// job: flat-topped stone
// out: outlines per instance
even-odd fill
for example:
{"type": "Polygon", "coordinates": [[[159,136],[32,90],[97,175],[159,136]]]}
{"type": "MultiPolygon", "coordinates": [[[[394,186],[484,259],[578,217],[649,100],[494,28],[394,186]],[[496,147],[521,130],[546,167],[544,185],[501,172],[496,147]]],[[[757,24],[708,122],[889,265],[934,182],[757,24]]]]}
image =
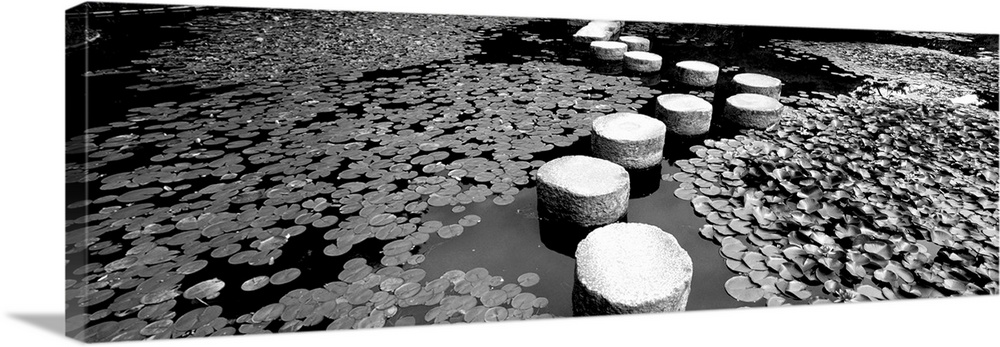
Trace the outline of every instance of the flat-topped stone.
{"type": "Polygon", "coordinates": [[[776,99],[780,97],[782,83],[779,79],[762,74],[750,73],[741,73],[733,77],[734,93],[749,93],[765,95],[776,99]]]}
{"type": "Polygon", "coordinates": [[[650,46],[650,42],[648,39],[636,36],[619,36],[619,41],[626,43],[629,51],[649,51],[650,46]]]}
{"type": "Polygon", "coordinates": [[[635,113],[615,113],[596,118],[592,123],[593,133],[591,139],[591,149],[595,156],[615,163],[627,169],[643,169],[657,165],[662,161],[664,141],[666,129],[664,123],[651,117],[635,113]]]}
{"type": "Polygon", "coordinates": [[[572,302],[574,316],[684,311],[688,300],[693,272],[693,265],[689,254],[680,246],[675,237],[655,226],[639,223],[615,223],[594,230],[578,245],[575,253],[576,265],[572,302]]]}
{"type": "Polygon", "coordinates": [[[625,215],[628,206],[629,174],[622,166],[606,160],[585,156],[565,156],[550,161],[542,165],[537,171],[538,185],[538,208],[540,217],[553,222],[567,223],[583,227],[599,226],[615,222],[625,215]]]}
{"type": "Polygon", "coordinates": [[[705,87],[712,86],[716,84],[720,70],[718,66],[707,62],[690,60],[676,63],[677,75],[679,81],[685,84],[694,86],[705,87]]]}
{"type": "Polygon", "coordinates": [[[726,104],[722,114],[727,124],[747,128],[765,129],[779,121],[784,107],[779,101],[771,97],[759,94],[745,93],[740,93],[732,96],[726,99],[726,104]]]}
{"type": "Polygon", "coordinates": [[[624,54],[624,58],[625,68],[629,70],[644,73],[657,72],[661,69],[662,63],[662,57],[653,53],[637,51],[629,51],[624,54]]]}
{"type": "Polygon", "coordinates": [[[624,53],[628,50],[628,46],[624,42],[608,41],[595,41],[590,44],[591,50],[596,58],[600,60],[615,61],[623,59],[624,53]]]}
{"type": "Polygon", "coordinates": [[[623,22],[613,21],[590,21],[589,23],[578,30],[573,36],[573,41],[580,43],[588,43],[595,41],[607,41],[614,37],[621,29],[623,25],[623,22]]]}
{"type": "Polygon", "coordinates": [[[656,112],[656,116],[665,124],[667,133],[684,136],[695,136],[707,133],[710,129],[712,117],[713,107],[708,101],[693,95],[685,94],[665,94],[657,97],[656,112]]]}

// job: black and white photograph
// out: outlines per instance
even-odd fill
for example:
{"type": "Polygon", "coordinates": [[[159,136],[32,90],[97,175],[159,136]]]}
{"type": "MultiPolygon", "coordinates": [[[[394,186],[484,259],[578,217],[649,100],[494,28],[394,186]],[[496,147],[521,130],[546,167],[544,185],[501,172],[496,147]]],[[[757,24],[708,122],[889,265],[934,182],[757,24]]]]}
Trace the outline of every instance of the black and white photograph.
{"type": "MultiPolygon", "coordinates": [[[[689,4],[671,18],[628,14],[669,9],[670,4],[624,3],[625,11],[603,11],[597,2],[587,13],[556,9],[530,11],[530,3],[476,12],[437,6],[363,8],[345,4],[299,6],[283,3],[83,2],[62,7],[53,78],[62,86],[44,91],[62,107],[39,105],[11,116],[33,125],[15,132],[44,132],[54,155],[43,179],[28,162],[15,166],[25,176],[7,181],[27,193],[11,195],[11,219],[49,219],[42,229],[26,222],[7,231],[25,240],[7,244],[29,254],[35,245],[24,233],[49,233],[45,281],[11,279],[19,285],[47,288],[53,312],[10,310],[8,324],[55,331],[61,341],[80,343],[204,343],[279,344],[305,337],[308,344],[416,343],[561,344],[555,335],[602,335],[605,342],[705,345],[716,334],[731,334],[725,343],[752,340],[812,339],[865,344],[857,333],[921,342],[922,333],[952,342],[996,340],[984,326],[997,312],[1000,143],[998,104],[1000,33],[994,25],[969,30],[870,22],[833,25],[770,21],[744,23],[683,14],[718,11],[689,4]],[[701,335],[671,342],[671,334],[691,319],[701,335]],[[18,195],[42,195],[43,206],[18,202],[18,195]],[[16,214],[32,206],[44,210],[30,217],[16,214]]],[[[31,258],[7,256],[9,266],[31,268],[31,258]]],[[[6,151],[31,151],[27,141],[5,143],[6,151]]],[[[873,13],[864,4],[829,4],[873,13]]],[[[822,14],[823,5],[801,11],[822,14]]]]}

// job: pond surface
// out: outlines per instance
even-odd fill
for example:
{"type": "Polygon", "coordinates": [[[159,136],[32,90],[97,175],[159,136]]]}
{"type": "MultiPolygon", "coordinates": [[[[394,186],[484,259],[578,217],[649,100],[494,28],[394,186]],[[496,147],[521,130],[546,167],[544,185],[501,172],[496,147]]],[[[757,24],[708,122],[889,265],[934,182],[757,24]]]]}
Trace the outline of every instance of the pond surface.
{"type": "MultiPolygon", "coordinates": [[[[376,14],[339,14],[331,19],[318,12],[261,10],[220,11],[181,24],[146,27],[139,36],[122,27],[101,28],[108,39],[91,51],[86,66],[76,65],[81,53],[67,53],[67,335],[94,341],[221,335],[572,316],[571,294],[575,264],[571,254],[581,232],[539,224],[533,173],[543,162],[562,156],[589,153],[591,119],[617,110],[653,115],[655,95],[687,92],[718,104],[716,88],[693,88],[674,82],[668,68],[653,76],[630,76],[614,65],[596,65],[570,38],[573,32],[559,20],[431,18],[427,16],[380,17],[376,14]],[[333,48],[317,52],[297,25],[327,26],[340,20],[381,31],[387,22],[406,35],[358,43],[346,34],[343,53],[333,48]],[[441,52],[413,54],[386,48],[422,41],[441,52]],[[354,50],[386,59],[378,70],[354,50]],[[254,42],[273,46],[255,51],[254,42]]],[[[625,33],[649,38],[666,68],[681,60],[703,60],[721,66],[720,82],[747,71],[781,78],[786,106],[830,102],[862,85],[864,77],[841,69],[825,58],[780,47],[760,28],[627,23],[625,33]]],[[[736,300],[727,290],[730,279],[744,271],[721,254],[719,245],[701,231],[707,220],[677,193],[685,184],[676,180],[700,155],[689,146],[737,135],[715,129],[704,138],[668,142],[663,163],[651,172],[635,173],[627,220],[655,225],[675,236],[694,261],[694,276],[687,310],[771,305],[769,300],[736,300]]],[[[837,299],[819,285],[805,280],[813,299],[837,299]]],[[[921,240],[932,255],[941,247],[921,240]]],[[[788,304],[810,304],[789,294],[788,304]]]]}

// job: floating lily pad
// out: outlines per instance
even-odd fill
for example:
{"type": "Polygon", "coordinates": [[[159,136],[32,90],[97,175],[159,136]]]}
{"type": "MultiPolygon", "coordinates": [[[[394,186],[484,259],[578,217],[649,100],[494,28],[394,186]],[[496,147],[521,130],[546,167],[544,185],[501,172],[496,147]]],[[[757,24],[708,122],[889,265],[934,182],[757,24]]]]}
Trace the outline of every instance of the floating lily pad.
{"type": "Polygon", "coordinates": [[[183,297],[189,299],[202,299],[211,297],[218,294],[225,285],[225,283],[217,278],[213,278],[196,284],[189,288],[183,293],[183,297]]]}
{"type": "Polygon", "coordinates": [[[458,221],[458,224],[464,227],[470,227],[474,226],[480,222],[481,218],[477,215],[467,215],[463,217],[458,221]]]}
{"type": "Polygon", "coordinates": [[[278,303],[273,303],[263,307],[255,312],[251,317],[250,322],[256,323],[269,322],[274,320],[281,316],[286,307],[284,304],[278,303]]]}
{"type": "Polygon", "coordinates": [[[282,270],[270,276],[269,280],[270,284],[275,285],[279,285],[288,283],[297,278],[301,275],[301,270],[294,268],[290,268],[288,269],[282,270]]]}
{"type": "Polygon", "coordinates": [[[270,278],[267,276],[258,276],[247,280],[241,285],[241,289],[245,291],[253,291],[261,288],[265,286],[269,283],[270,278]]]}
{"type": "Polygon", "coordinates": [[[531,272],[520,275],[517,280],[519,285],[523,287],[530,287],[538,283],[540,279],[538,275],[531,272]]]}
{"type": "Polygon", "coordinates": [[[446,225],[437,230],[437,234],[442,238],[447,239],[452,238],[458,236],[462,234],[464,230],[463,226],[459,224],[449,224],[451,225],[446,225]]]}
{"type": "Polygon", "coordinates": [[[749,278],[742,276],[736,276],[738,277],[733,277],[726,281],[725,286],[726,292],[735,299],[744,302],[754,302],[759,300],[764,296],[764,291],[758,286],[749,280],[749,278]]]}
{"type": "Polygon", "coordinates": [[[493,199],[493,203],[497,205],[498,206],[503,206],[508,205],[514,202],[515,198],[511,195],[499,195],[493,199]]]}
{"type": "Polygon", "coordinates": [[[723,255],[730,259],[741,261],[745,252],[747,251],[747,247],[739,240],[735,238],[731,237],[727,237],[721,240],[722,247],[721,252],[723,255]]]}
{"type": "Polygon", "coordinates": [[[495,306],[497,307],[492,307],[488,309],[484,313],[484,321],[489,322],[495,322],[502,321],[506,320],[508,316],[508,312],[507,308],[500,306],[495,306]]]}
{"type": "Polygon", "coordinates": [[[683,200],[690,200],[694,198],[699,193],[698,190],[693,189],[679,188],[674,191],[674,195],[678,198],[682,199],[683,200]]]}

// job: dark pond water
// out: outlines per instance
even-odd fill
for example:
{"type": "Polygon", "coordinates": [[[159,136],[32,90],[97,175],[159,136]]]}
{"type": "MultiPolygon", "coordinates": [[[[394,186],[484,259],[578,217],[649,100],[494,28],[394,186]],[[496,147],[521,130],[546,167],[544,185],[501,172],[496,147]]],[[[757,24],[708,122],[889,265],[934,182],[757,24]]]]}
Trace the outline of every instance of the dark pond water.
{"type": "MultiPolygon", "coordinates": [[[[419,284],[445,276],[451,271],[484,268],[507,283],[517,283],[521,274],[536,273],[541,281],[522,290],[549,301],[533,313],[565,317],[572,316],[571,297],[574,263],[571,253],[580,232],[538,224],[534,183],[528,181],[498,204],[491,196],[480,202],[436,204],[414,213],[399,212],[398,224],[438,221],[445,226],[460,224],[472,214],[483,222],[465,227],[458,237],[433,232],[409,252],[423,257],[399,267],[426,271],[419,284]]],[[[216,116],[221,109],[248,110],[305,94],[292,91],[261,91],[260,87],[234,83],[214,88],[196,88],[189,85],[149,85],[140,75],[150,69],[144,50],[198,44],[201,35],[166,22],[139,26],[143,31],[104,27],[107,40],[88,52],[90,58],[81,65],[81,52],[67,52],[67,134],[69,146],[82,146],[83,131],[126,121],[125,115],[135,115],[134,108],[156,106],[164,108],[190,103],[191,108],[174,118],[180,121],[216,116]],[[206,105],[206,99],[226,93],[243,93],[228,98],[232,106],[206,105]]],[[[232,252],[209,256],[207,236],[201,244],[158,240],[198,259],[208,260],[205,269],[184,276],[181,290],[215,277],[227,284],[220,297],[205,300],[224,309],[223,316],[231,320],[277,302],[291,290],[327,287],[352,259],[360,258],[375,271],[387,267],[382,253],[390,239],[366,238],[335,257],[325,254],[332,241],[322,229],[306,227],[308,231],[290,237],[268,264],[266,256],[256,265],[233,266],[232,252]],[[268,276],[293,266],[303,273],[289,285],[268,285],[254,291],[240,291],[240,284],[253,277],[268,276]]],[[[764,73],[785,81],[784,94],[820,98],[852,91],[863,79],[839,69],[822,57],[805,55],[794,61],[778,57],[761,29],[685,26],[682,31],[646,23],[630,23],[625,33],[651,38],[653,52],[662,56],[664,68],[683,60],[705,60],[724,68],[720,82],[742,72],[764,73]]],[[[570,34],[562,21],[532,20],[528,24],[483,31],[484,39],[475,41],[482,52],[458,59],[441,60],[425,66],[367,72],[347,84],[327,83],[312,89],[324,93],[341,93],[344,85],[355,85],[389,95],[416,87],[432,90],[439,84],[457,81],[449,74],[469,70],[468,80],[492,77],[493,71],[476,68],[495,66],[498,72],[522,69],[530,63],[543,63],[542,68],[564,67],[583,76],[624,76],[617,66],[595,66],[581,49],[568,42],[570,34]]],[[[693,258],[695,272],[687,310],[715,309],[765,305],[739,302],[727,295],[723,284],[734,275],[720,255],[718,246],[697,234],[706,219],[695,215],[690,203],[673,196],[679,182],[661,180],[661,176],[680,171],[673,162],[694,156],[686,148],[696,142],[668,141],[664,163],[653,172],[635,173],[627,220],[655,225],[673,234],[693,258]]],[[[77,281],[95,280],[79,271],[86,263],[101,266],[121,259],[125,250],[150,242],[151,236],[136,237],[128,230],[111,230],[98,238],[106,242],[87,251],[67,253],[67,289],[77,293],[77,281]]],[[[661,93],[689,93],[718,101],[725,91],[687,87],[674,82],[667,69],[655,76],[628,76],[625,86],[646,87],[655,95],[661,93]]],[[[303,137],[344,117],[367,118],[373,110],[358,102],[344,104],[294,125],[303,137]]],[[[203,175],[182,181],[191,188],[142,200],[157,208],[185,211],[186,195],[224,181],[215,176],[203,175]]],[[[127,150],[131,157],[101,164],[101,173],[134,172],[165,151],[151,141],[127,150]]],[[[391,114],[376,120],[388,127],[405,121],[407,112],[419,112],[421,106],[435,104],[428,98],[417,104],[405,100],[380,102],[379,111],[391,114]]],[[[588,153],[589,135],[571,136],[568,144],[532,153],[533,161],[543,161],[565,155],[588,153]]],[[[67,203],[106,196],[101,179],[85,184],[67,181],[67,203]]],[[[424,324],[435,305],[402,306],[385,325],[393,325],[405,317],[415,317],[415,324],[424,324]]],[[[634,111],[652,116],[654,98],[637,95],[627,98],[634,111]]],[[[143,133],[159,123],[113,127],[102,137],[143,133]]],[[[264,144],[289,132],[265,129],[238,138],[264,144]]],[[[104,303],[82,308],[68,299],[67,318],[86,312],[117,311],[104,303]]],[[[67,221],[101,217],[98,207],[68,208],[67,221]]],[[[292,218],[281,218],[266,226],[275,237],[295,228],[292,218]]],[[[440,148],[442,163],[475,157],[477,153],[440,148]]],[[[206,304],[179,297],[172,309],[179,316],[206,304]]],[[[272,161],[242,161],[246,174],[272,165],[272,161]]],[[[266,189],[292,183],[293,173],[257,186],[266,189]]],[[[213,213],[238,213],[254,210],[252,205],[225,206],[213,213]]],[[[314,181],[333,180],[342,190],[345,183],[362,179],[337,179],[343,168],[328,177],[317,177],[314,181]]],[[[437,122],[475,119],[472,113],[487,111],[479,108],[437,122]]],[[[423,122],[408,127],[415,132],[434,130],[435,122],[423,122]]],[[[300,330],[316,330],[339,324],[328,319],[300,330]]],[[[69,152],[66,163],[85,162],[84,152],[69,152]]],[[[126,315],[91,320],[88,326],[126,319],[126,315]]],[[[482,181],[465,176],[458,184],[465,190],[482,181]]],[[[615,97],[615,91],[594,90],[592,99],[615,97]]],[[[80,225],[68,228],[71,241],[80,239],[80,225]]],[[[236,243],[240,251],[256,247],[249,240],[236,243]]],[[[342,221],[355,216],[355,212],[333,212],[342,221]]],[[[425,176],[446,179],[449,168],[425,176]]],[[[405,187],[411,183],[407,178],[385,183],[405,187]]],[[[382,148],[370,143],[357,146],[360,151],[382,148]]],[[[715,131],[706,138],[719,138],[733,134],[715,131]]],[[[197,143],[207,149],[218,149],[224,142],[213,145],[197,143]]],[[[481,139],[468,142],[488,146],[494,143],[481,139]]],[[[164,224],[176,223],[181,217],[159,221],[164,224]]],[[[347,159],[340,165],[365,164],[347,159]]],[[[255,235],[249,239],[264,240],[265,236],[255,235]]],[[[458,133],[462,130],[450,129],[445,134],[458,133]]],[[[336,187],[322,193],[329,196],[336,187]]]]}

